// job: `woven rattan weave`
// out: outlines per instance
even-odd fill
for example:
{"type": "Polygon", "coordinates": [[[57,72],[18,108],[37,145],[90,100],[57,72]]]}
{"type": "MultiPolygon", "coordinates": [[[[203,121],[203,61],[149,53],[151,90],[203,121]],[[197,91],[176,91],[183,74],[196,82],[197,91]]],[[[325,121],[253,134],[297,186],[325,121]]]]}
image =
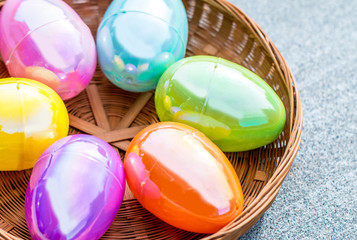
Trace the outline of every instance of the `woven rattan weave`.
{"type": "MultiPolygon", "coordinates": [[[[226,154],[234,166],[241,181],[245,199],[245,209],[239,217],[215,234],[209,235],[202,235],[183,231],[170,226],[158,219],[147,211],[136,201],[128,188],[125,195],[125,199],[115,221],[102,239],[236,239],[251,228],[271,205],[277,195],[281,185],[288,172],[297,153],[300,143],[302,127],[302,111],[299,93],[294,79],[287,64],[275,46],[260,27],[251,19],[235,6],[223,0],[184,0],[189,22],[189,38],[187,52],[187,56],[198,55],[214,55],[233,61],[250,69],[261,77],[275,90],[282,100],[286,108],[287,118],[286,124],[282,133],[276,141],[264,147],[251,151],[226,154]]],[[[66,102],[70,117],[70,134],[79,133],[85,133],[95,135],[105,140],[113,145],[123,158],[127,146],[132,137],[144,126],[158,121],[154,105],[153,92],[138,94],[123,91],[108,82],[98,67],[95,75],[89,87],[77,97],[66,102]]],[[[31,170],[17,172],[0,172],[0,239],[30,239],[24,214],[24,196],[31,170]]],[[[66,0],[79,14],[95,35],[98,25],[111,0],[66,0]]],[[[0,62],[0,78],[9,76],[4,64],[0,62]]]]}

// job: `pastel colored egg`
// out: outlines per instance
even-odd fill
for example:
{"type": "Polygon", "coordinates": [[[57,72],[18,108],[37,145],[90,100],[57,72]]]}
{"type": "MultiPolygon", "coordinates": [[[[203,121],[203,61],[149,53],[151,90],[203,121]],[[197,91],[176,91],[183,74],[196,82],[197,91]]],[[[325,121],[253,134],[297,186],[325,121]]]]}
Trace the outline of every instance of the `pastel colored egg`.
{"type": "Polygon", "coordinates": [[[89,83],[94,73],[96,65],[96,51],[94,39],[89,29],[75,11],[68,6],[63,0],[12,0],[5,2],[0,14],[0,50],[1,56],[11,76],[16,77],[23,77],[39,81],[47,85],[56,91],[64,101],[79,94],[89,83]]]}
{"type": "Polygon", "coordinates": [[[237,64],[220,58],[209,56],[196,56],[183,59],[172,65],[162,76],[156,89],[155,102],[157,113],[161,121],[172,121],[184,123],[200,130],[218,146],[222,151],[229,152],[245,151],[260,147],[270,143],[278,137],[284,128],[286,117],[285,108],[280,98],[268,84],[253,72],[237,64]]]}
{"type": "Polygon", "coordinates": [[[73,135],[58,140],[45,151],[38,160],[32,172],[28,185],[25,198],[25,210],[27,223],[31,236],[34,240],[51,239],[85,240],[98,239],[105,233],[113,221],[122,203],[125,189],[125,182],[123,166],[120,157],[112,147],[101,139],[88,135],[73,135]]]}
{"type": "Polygon", "coordinates": [[[98,29],[97,36],[97,46],[99,62],[102,70],[108,79],[117,86],[128,91],[139,92],[149,91],[155,88],[160,77],[165,70],[172,64],[185,56],[188,34],[188,25],[186,13],[183,5],[180,0],[114,0],[107,10],[98,29]]]}
{"type": "Polygon", "coordinates": [[[46,148],[59,139],[67,136],[69,128],[69,122],[67,110],[61,98],[51,89],[45,85],[39,82],[27,79],[15,78],[9,78],[5,79],[0,79],[0,171],[21,170],[32,168],[37,160],[46,148]]]}
{"type": "Polygon", "coordinates": [[[124,164],[126,177],[129,187],[142,206],[162,220],[178,228],[199,233],[211,233],[216,232],[238,216],[243,211],[243,196],[240,183],[234,168],[221,150],[202,133],[191,127],[180,123],[170,122],[152,124],[138,133],[131,143],[126,154],[124,164]]]}

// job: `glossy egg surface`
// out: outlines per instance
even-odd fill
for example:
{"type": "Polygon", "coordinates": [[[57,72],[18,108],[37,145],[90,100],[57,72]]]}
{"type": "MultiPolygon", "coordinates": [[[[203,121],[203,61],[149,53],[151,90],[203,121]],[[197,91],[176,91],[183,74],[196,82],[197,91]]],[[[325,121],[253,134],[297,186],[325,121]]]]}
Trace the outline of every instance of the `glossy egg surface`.
{"type": "Polygon", "coordinates": [[[11,76],[16,77],[23,77],[33,79],[41,82],[47,85],[56,91],[64,101],[75,96],[81,92],[89,83],[94,73],[96,65],[96,51],[94,39],[89,29],[75,11],[71,8],[62,0],[10,0],[5,3],[1,10],[0,19],[0,52],[3,59],[11,76]]]}
{"type": "Polygon", "coordinates": [[[238,216],[243,211],[243,196],[239,180],[233,167],[222,151],[203,134],[195,129],[184,124],[172,122],[154,124],[142,130],[132,141],[127,151],[124,163],[126,177],[129,187],[142,206],[162,220],[176,227],[189,231],[203,233],[214,233],[238,216]]]}
{"type": "Polygon", "coordinates": [[[186,49],[188,34],[188,25],[186,13],[183,5],[180,0],[114,0],[107,10],[98,29],[97,38],[97,46],[99,62],[102,70],[110,81],[119,87],[129,91],[142,92],[151,90],[155,88],[159,79],[162,74],[169,66],[183,57],[186,49]]]}
{"type": "Polygon", "coordinates": [[[220,58],[209,56],[195,56],[180,60],[169,68],[162,76],[156,89],[155,102],[157,113],[161,121],[171,121],[180,122],[191,126],[201,131],[216,144],[222,151],[233,152],[249,150],[263,146],[275,140],[283,130],[286,118],[285,108],[280,98],[268,84],[253,72],[237,64],[220,58]]]}
{"type": "Polygon", "coordinates": [[[101,139],[88,135],[72,135],[59,140],[49,147],[40,157],[33,170],[27,189],[25,200],[25,209],[28,228],[33,239],[78,239],[82,240],[99,239],[110,226],[118,211],[123,199],[125,187],[125,182],[123,166],[120,157],[112,147],[101,139]]]}
{"type": "Polygon", "coordinates": [[[44,84],[29,79],[13,78],[0,79],[0,171],[21,170],[32,168],[39,157],[49,146],[57,140],[68,135],[69,123],[67,109],[58,94],[44,84]]]}

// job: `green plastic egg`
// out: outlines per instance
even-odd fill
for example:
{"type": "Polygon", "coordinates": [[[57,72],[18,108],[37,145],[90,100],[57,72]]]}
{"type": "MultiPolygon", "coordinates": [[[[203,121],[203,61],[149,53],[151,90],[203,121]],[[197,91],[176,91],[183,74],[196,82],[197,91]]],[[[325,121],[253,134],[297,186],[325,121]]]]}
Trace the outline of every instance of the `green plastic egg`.
{"type": "Polygon", "coordinates": [[[156,89],[155,102],[157,113],[161,121],[171,121],[180,122],[191,126],[201,131],[224,151],[231,152],[250,150],[270,143],[276,139],[284,128],[286,117],[285,108],[280,98],[268,84],[253,72],[237,64],[220,58],[209,56],[195,56],[180,60],[167,69],[161,78],[156,89]]]}

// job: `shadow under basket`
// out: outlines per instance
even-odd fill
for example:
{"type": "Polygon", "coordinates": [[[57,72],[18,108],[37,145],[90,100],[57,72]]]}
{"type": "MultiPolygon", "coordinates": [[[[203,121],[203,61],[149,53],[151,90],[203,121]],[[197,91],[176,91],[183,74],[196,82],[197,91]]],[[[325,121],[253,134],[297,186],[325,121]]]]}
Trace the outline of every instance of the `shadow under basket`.
{"type": "MultiPolygon", "coordinates": [[[[144,209],[133,196],[127,186],[123,203],[113,224],[101,239],[236,239],[250,229],[273,203],[298,151],[301,139],[302,123],[302,111],[299,93],[290,69],[277,49],[264,32],[256,23],[235,6],[223,0],[184,0],[189,22],[189,37],[186,55],[214,55],[237,63],[253,71],[268,83],[276,92],[281,99],[286,109],[287,119],[283,132],[273,143],[255,150],[226,154],[234,167],[241,182],[245,200],[244,212],[217,233],[206,235],[183,231],[165,223],[144,209]]],[[[153,92],[141,93],[130,93],[115,87],[105,77],[98,66],[91,84],[80,95],[66,102],[70,118],[70,134],[84,133],[97,136],[105,140],[117,149],[123,159],[127,147],[133,137],[144,126],[158,122],[154,102],[153,92]]],[[[24,210],[25,193],[31,170],[16,172],[0,172],[0,239],[29,239],[24,210]]],[[[107,0],[65,0],[68,4],[74,8],[91,30],[94,36],[103,15],[111,1],[107,0]]],[[[0,78],[10,77],[5,66],[0,62],[0,78]]],[[[0,6],[5,2],[0,2],[0,6]]]]}

